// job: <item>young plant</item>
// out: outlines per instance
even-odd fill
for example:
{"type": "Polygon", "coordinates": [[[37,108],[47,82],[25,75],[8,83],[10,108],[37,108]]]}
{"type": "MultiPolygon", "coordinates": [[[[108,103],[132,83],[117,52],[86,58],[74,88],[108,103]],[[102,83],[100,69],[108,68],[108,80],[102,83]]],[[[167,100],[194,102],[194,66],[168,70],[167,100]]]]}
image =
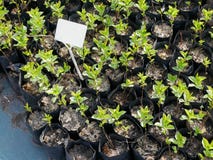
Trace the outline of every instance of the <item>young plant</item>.
{"type": "Polygon", "coordinates": [[[173,75],[169,73],[168,74],[167,81],[170,86],[174,86],[176,84],[177,80],[177,75],[173,75]]]}
{"type": "Polygon", "coordinates": [[[143,54],[146,55],[150,62],[153,62],[154,61],[154,57],[155,57],[157,51],[154,49],[152,45],[147,42],[147,43],[144,44],[143,50],[143,54]]]}
{"type": "Polygon", "coordinates": [[[173,125],[172,124],[173,120],[172,122],[171,115],[170,114],[166,115],[164,112],[160,120],[160,122],[157,122],[153,125],[159,126],[157,127],[161,128],[162,133],[166,136],[168,135],[169,130],[171,130],[175,129],[173,125]]]}
{"type": "Polygon", "coordinates": [[[205,159],[213,158],[213,139],[210,143],[206,138],[203,138],[202,141],[202,145],[204,149],[203,154],[199,153],[199,158],[200,156],[201,160],[207,160],[205,159]]]}
{"type": "Polygon", "coordinates": [[[153,124],[152,119],[153,121],[153,116],[151,115],[150,110],[148,107],[149,106],[144,106],[146,107],[141,107],[140,110],[137,111],[137,114],[135,118],[139,120],[141,126],[144,128],[148,125],[152,125],[153,124]]]}
{"type": "Polygon", "coordinates": [[[148,10],[149,6],[146,1],[147,0],[138,0],[137,5],[136,3],[136,7],[140,10],[142,15],[145,16],[146,11],[148,10]]]}
{"type": "Polygon", "coordinates": [[[27,64],[22,67],[21,66],[21,70],[26,72],[26,75],[25,73],[24,78],[28,79],[34,84],[39,85],[39,91],[42,92],[47,90],[49,86],[50,86],[48,77],[44,74],[42,72],[43,66],[38,64],[34,62],[27,62],[27,64]]]}
{"type": "Polygon", "coordinates": [[[32,113],[32,109],[27,102],[24,107],[24,109],[28,112],[32,113]]]}
{"type": "Polygon", "coordinates": [[[119,120],[121,116],[125,114],[125,111],[120,110],[120,106],[118,105],[115,109],[109,108],[103,108],[100,106],[98,106],[98,108],[95,114],[92,115],[92,119],[93,118],[100,121],[100,126],[103,127],[103,125],[107,123],[109,124],[113,124],[118,125],[120,124],[119,120]]]}
{"type": "Polygon", "coordinates": [[[202,63],[205,67],[205,70],[207,70],[207,69],[211,63],[211,60],[207,57],[205,57],[202,63]]]}
{"type": "Polygon", "coordinates": [[[190,91],[187,89],[186,89],[183,94],[183,98],[181,98],[180,97],[179,102],[183,102],[185,104],[183,105],[189,106],[192,101],[193,103],[196,99],[197,98],[193,96],[191,92],[190,94],[190,91]]]}
{"type": "Polygon", "coordinates": [[[172,91],[172,92],[175,96],[176,97],[177,97],[179,101],[181,97],[185,91],[186,89],[187,91],[187,87],[186,82],[185,84],[182,80],[178,79],[177,80],[177,81],[175,85],[171,85],[170,87],[172,91]]]}
{"type": "Polygon", "coordinates": [[[187,69],[187,68],[189,65],[188,61],[192,59],[192,56],[187,54],[189,53],[186,51],[187,52],[181,51],[180,52],[181,56],[179,56],[176,60],[176,66],[173,67],[174,70],[180,73],[181,72],[182,72],[187,69]]]}
{"type": "Polygon", "coordinates": [[[87,111],[89,107],[83,103],[86,99],[87,101],[87,99],[88,98],[84,97],[81,96],[82,92],[79,90],[75,92],[71,92],[72,97],[71,95],[70,100],[70,104],[77,104],[78,106],[79,107],[75,110],[79,110],[82,115],[85,115],[85,111],[87,111]]]}
{"type": "Polygon", "coordinates": [[[165,92],[168,88],[168,86],[166,86],[161,82],[163,81],[155,81],[155,84],[153,86],[152,98],[157,98],[158,100],[158,104],[159,106],[163,104],[164,104],[165,99],[166,97],[165,92]]]}
{"type": "Polygon", "coordinates": [[[57,84],[55,84],[51,87],[53,88],[48,89],[46,92],[47,94],[52,95],[53,95],[53,98],[51,99],[54,104],[59,98],[59,94],[60,95],[64,87],[57,84]]]}
{"type": "Polygon", "coordinates": [[[213,10],[211,9],[212,10],[208,10],[204,8],[203,10],[202,8],[202,15],[201,20],[202,20],[206,23],[212,19],[213,17],[213,10]]]}
{"type": "Polygon", "coordinates": [[[45,27],[44,22],[45,24],[44,16],[41,15],[44,13],[38,10],[40,9],[36,8],[35,9],[31,9],[31,10],[27,12],[29,14],[30,18],[27,23],[29,24],[30,28],[30,36],[32,36],[35,41],[38,41],[41,35],[45,35],[46,33],[45,27]]]}
{"type": "Polygon", "coordinates": [[[27,27],[22,24],[15,26],[15,32],[12,37],[17,43],[13,46],[16,46],[24,50],[28,49],[27,48],[28,38],[27,31],[27,27]]]}
{"type": "Polygon", "coordinates": [[[137,74],[138,78],[138,83],[141,87],[142,91],[141,100],[142,102],[143,96],[143,88],[147,85],[146,81],[148,77],[149,76],[147,76],[143,73],[139,73],[137,74]]]}
{"type": "Polygon", "coordinates": [[[102,65],[101,63],[97,64],[95,64],[92,66],[90,66],[85,63],[84,62],[83,66],[85,70],[83,73],[83,75],[87,76],[88,78],[88,84],[97,91],[101,90],[100,89],[100,87],[102,83],[102,79],[100,78],[100,74],[102,69],[102,65]]]}
{"type": "Polygon", "coordinates": [[[193,21],[193,26],[191,28],[196,34],[196,36],[199,36],[203,30],[204,28],[204,22],[200,20],[193,20],[192,23],[193,21]]]}
{"type": "Polygon", "coordinates": [[[109,68],[110,67],[115,70],[119,68],[120,64],[119,66],[120,62],[115,56],[111,58],[111,63],[109,64],[109,68]]]}
{"type": "Polygon", "coordinates": [[[127,68],[129,61],[133,60],[135,58],[132,56],[132,52],[128,51],[124,51],[126,52],[122,52],[122,54],[119,58],[119,60],[122,65],[122,66],[126,67],[126,71],[127,69],[127,68]]]}
{"type": "MultiPolygon", "coordinates": [[[[201,119],[201,122],[206,115],[206,113],[205,112],[200,110],[198,113],[195,113],[194,110],[190,109],[185,109],[185,111],[186,115],[182,115],[180,118],[181,120],[185,120],[189,122],[191,124],[193,124],[195,120],[200,121],[201,119]]],[[[192,128],[197,130],[199,128],[192,128]]]]}
{"type": "Polygon", "coordinates": [[[209,86],[207,86],[207,88],[206,92],[208,92],[204,95],[205,96],[203,97],[208,99],[209,108],[212,109],[213,109],[213,87],[209,86]]]}
{"type": "Polygon", "coordinates": [[[142,88],[146,86],[147,85],[146,81],[148,77],[149,76],[147,76],[143,73],[138,73],[137,75],[139,79],[138,78],[138,82],[142,88]]]}
{"type": "Polygon", "coordinates": [[[49,114],[45,113],[43,119],[42,120],[48,124],[50,127],[51,123],[53,117],[49,114]]]}
{"type": "Polygon", "coordinates": [[[0,21],[1,22],[0,25],[0,41],[1,39],[0,47],[3,49],[13,49],[11,48],[12,46],[12,42],[11,44],[12,40],[12,36],[13,34],[11,21],[4,22],[0,21]]]}
{"type": "Polygon", "coordinates": [[[168,10],[164,12],[167,16],[168,17],[169,17],[170,24],[173,25],[174,21],[177,16],[179,12],[179,11],[176,6],[176,4],[175,2],[175,6],[173,6],[169,5],[169,9],[168,10]]]}
{"type": "Polygon", "coordinates": [[[198,73],[194,76],[189,76],[189,78],[192,83],[189,84],[189,87],[194,87],[198,89],[202,90],[204,86],[203,85],[203,80],[207,79],[206,78],[205,76],[199,76],[198,73]]]}
{"type": "Polygon", "coordinates": [[[186,139],[187,141],[186,137],[182,136],[182,134],[181,133],[177,131],[174,138],[170,138],[169,141],[174,144],[175,144],[175,146],[172,146],[172,148],[176,154],[178,150],[176,149],[179,148],[183,148],[185,143],[186,143],[186,139]]]}
{"type": "Polygon", "coordinates": [[[113,26],[116,30],[116,32],[118,35],[122,35],[126,34],[126,33],[128,29],[128,24],[123,22],[121,19],[120,19],[118,23],[113,25],[113,26]]]}
{"type": "Polygon", "coordinates": [[[123,89],[128,88],[132,88],[134,86],[134,82],[129,79],[128,80],[127,78],[125,82],[121,84],[121,88],[123,89]]]}
{"type": "Polygon", "coordinates": [[[90,49],[85,45],[84,44],[83,48],[79,48],[75,47],[75,49],[74,47],[75,51],[80,58],[84,61],[86,57],[90,54],[91,54],[90,49]]]}
{"type": "Polygon", "coordinates": [[[149,34],[150,36],[150,32],[147,32],[146,26],[144,23],[139,30],[137,30],[134,32],[133,33],[130,37],[130,47],[131,45],[130,51],[133,51],[131,52],[136,53],[143,54],[143,47],[148,43],[148,39],[147,41],[149,34]]]}
{"type": "Polygon", "coordinates": [[[44,2],[46,3],[45,4],[46,8],[50,8],[52,12],[52,18],[54,21],[58,19],[58,18],[62,18],[63,16],[63,11],[65,6],[61,5],[61,1],[55,2],[51,2],[48,0],[44,2]]]}

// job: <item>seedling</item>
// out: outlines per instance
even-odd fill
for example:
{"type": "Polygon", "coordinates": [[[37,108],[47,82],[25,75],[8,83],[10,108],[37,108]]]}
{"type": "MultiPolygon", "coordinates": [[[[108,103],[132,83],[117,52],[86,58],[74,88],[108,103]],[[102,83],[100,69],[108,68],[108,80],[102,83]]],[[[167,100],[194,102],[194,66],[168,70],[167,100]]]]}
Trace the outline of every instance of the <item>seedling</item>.
{"type": "Polygon", "coordinates": [[[166,136],[167,134],[168,136],[168,131],[171,130],[175,129],[173,125],[172,124],[173,120],[172,122],[171,115],[170,114],[166,115],[164,112],[160,120],[160,122],[157,122],[153,125],[159,126],[157,127],[161,128],[162,133],[166,136]]]}
{"type": "Polygon", "coordinates": [[[26,49],[27,49],[28,38],[27,33],[27,27],[22,24],[20,25],[15,26],[15,32],[12,37],[17,43],[17,44],[13,45],[18,47],[25,50],[26,49]]]}
{"type": "Polygon", "coordinates": [[[201,90],[203,89],[203,83],[202,85],[204,79],[205,81],[206,77],[202,76],[199,76],[198,73],[194,76],[189,76],[189,79],[194,83],[191,83],[190,82],[189,87],[194,87],[201,90]]]}
{"type": "Polygon", "coordinates": [[[180,50],[181,56],[179,56],[176,60],[176,66],[173,67],[174,70],[180,72],[178,73],[185,71],[189,65],[188,61],[192,59],[192,56],[188,55],[188,52],[186,51],[187,52],[181,51],[180,50]]]}
{"type": "Polygon", "coordinates": [[[186,115],[182,115],[180,119],[182,120],[186,120],[190,123],[193,123],[193,120],[202,120],[206,115],[206,113],[202,111],[199,111],[199,113],[195,114],[194,110],[190,109],[185,109],[185,111],[186,115]]]}
{"type": "Polygon", "coordinates": [[[142,127],[144,128],[148,125],[152,125],[153,124],[152,119],[153,121],[153,116],[151,115],[150,110],[148,107],[149,106],[144,106],[146,107],[141,107],[140,110],[137,111],[137,114],[135,118],[137,118],[139,121],[142,127]]]}
{"type": "Polygon", "coordinates": [[[146,1],[147,0],[138,0],[138,4],[137,2],[136,6],[141,12],[144,17],[145,15],[145,13],[149,7],[149,6],[146,1]]]}
{"type": "Polygon", "coordinates": [[[204,27],[204,22],[200,20],[193,20],[192,23],[193,21],[193,26],[191,28],[196,34],[196,36],[198,36],[197,33],[198,34],[202,33],[200,32],[203,31],[204,27]]]}
{"type": "Polygon", "coordinates": [[[30,18],[28,21],[28,23],[30,27],[30,36],[32,36],[35,41],[38,41],[40,36],[41,35],[45,35],[46,32],[44,22],[45,24],[44,16],[41,15],[44,13],[38,10],[40,9],[36,8],[35,9],[31,9],[31,10],[27,12],[29,14],[30,18]]]}
{"type": "Polygon", "coordinates": [[[210,143],[206,138],[203,138],[202,141],[202,145],[204,149],[203,154],[204,152],[204,155],[200,153],[199,156],[202,160],[205,160],[207,158],[208,159],[209,158],[213,158],[213,139],[210,143]]]}
{"type": "Polygon", "coordinates": [[[169,141],[177,146],[172,146],[173,149],[176,154],[178,150],[176,149],[178,148],[183,148],[185,143],[186,143],[186,137],[182,136],[182,134],[181,133],[177,131],[174,138],[170,138],[169,141]]]}
{"type": "Polygon", "coordinates": [[[213,109],[213,88],[211,86],[207,86],[207,88],[206,92],[207,92],[204,96],[204,98],[207,98],[208,100],[210,110],[211,109],[213,109]]]}
{"type": "Polygon", "coordinates": [[[28,112],[32,113],[32,109],[27,102],[24,107],[24,109],[28,112]]]}
{"type": "Polygon", "coordinates": [[[202,8],[202,15],[201,20],[202,20],[206,23],[212,19],[213,17],[212,18],[213,14],[213,10],[208,10],[204,8],[203,10],[202,8]]]}
{"type": "Polygon", "coordinates": [[[51,123],[53,117],[49,114],[45,113],[43,119],[42,120],[46,122],[50,127],[51,123]]]}
{"type": "Polygon", "coordinates": [[[183,98],[181,98],[180,97],[179,102],[183,102],[185,106],[186,105],[189,106],[192,101],[193,103],[196,99],[197,98],[193,96],[191,92],[190,94],[190,91],[187,89],[186,89],[183,94],[183,98]]]}
{"type": "Polygon", "coordinates": [[[138,82],[142,88],[146,86],[147,85],[146,81],[148,77],[149,76],[147,76],[143,73],[138,73],[137,76],[139,77],[138,82]]]}
{"type": "Polygon", "coordinates": [[[70,100],[70,104],[77,104],[78,106],[79,107],[75,110],[79,110],[82,115],[85,115],[85,111],[87,111],[89,107],[83,103],[86,99],[87,101],[87,97],[83,97],[81,96],[82,92],[79,90],[75,92],[71,92],[72,97],[71,95],[70,100]]]}
{"type": "Polygon", "coordinates": [[[93,114],[92,118],[96,119],[100,121],[101,121],[100,126],[103,127],[103,125],[107,123],[109,124],[113,124],[118,125],[120,124],[119,120],[121,116],[125,114],[125,113],[126,112],[121,110],[120,112],[120,107],[119,105],[115,108],[117,109],[107,108],[103,108],[100,106],[98,106],[98,109],[95,114],[93,114]]]}
{"type": "Polygon", "coordinates": [[[53,98],[51,99],[54,104],[59,98],[59,96],[62,91],[64,87],[57,84],[55,84],[51,87],[53,88],[48,89],[46,92],[47,94],[52,95],[53,95],[53,98]]]}
{"type": "Polygon", "coordinates": [[[63,16],[63,10],[65,6],[63,6],[61,5],[61,1],[55,2],[45,1],[45,4],[46,8],[50,8],[52,12],[52,18],[55,19],[62,18],[63,16]]]}
{"type": "Polygon", "coordinates": [[[177,75],[173,75],[169,73],[168,72],[168,76],[167,79],[168,83],[170,86],[174,86],[176,84],[177,80],[177,75]]]}
{"type": "Polygon", "coordinates": [[[169,9],[168,10],[164,12],[170,19],[170,24],[173,25],[174,21],[177,16],[179,12],[179,11],[176,7],[176,2],[174,7],[170,5],[169,4],[169,9]]]}
{"type": "Polygon", "coordinates": [[[131,52],[127,51],[123,52],[122,53],[122,54],[119,59],[119,60],[122,65],[122,66],[126,67],[126,71],[127,69],[127,68],[129,61],[133,60],[134,59],[131,52]]]}
{"type": "Polygon", "coordinates": [[[85,63],[84,64],[83,66],[85,70],[83,73],[83,75],[88,77],[88,82],[89,86],[90,86],[97,90],[98,91],[99,91],[102,81],[101,77],[100,79],[100,74],[102,69],[102,65],[101,63],[97,64],[99,65],[95,64],[92,66],[90,66],[85,63]]]}
{"type": "Polygon", "coordinates": [[[134,82],[129,79],[125,79],[127,80],[125,82],[121,84],[121,87],[122,89],[127,88],[132,88],[134,86],[134,82]]]}
{"type": "Polygon", "coordinates": [[[168,88],[168,86],[166,86],[161,82],[163,81],[155,81],[155,84],[153,86],[152,98],[157,98],[158,100],[158,105],[160,105],[164,104],[164,103],[166,96],[165,92],[168,88]]]}

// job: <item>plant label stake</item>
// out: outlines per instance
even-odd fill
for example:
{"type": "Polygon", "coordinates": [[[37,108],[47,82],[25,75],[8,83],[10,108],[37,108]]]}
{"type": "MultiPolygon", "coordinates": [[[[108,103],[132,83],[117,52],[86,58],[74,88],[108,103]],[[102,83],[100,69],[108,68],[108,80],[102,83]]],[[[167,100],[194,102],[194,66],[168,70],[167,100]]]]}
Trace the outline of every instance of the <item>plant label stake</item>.
{"type": "Polygon", "coordinates": [[[83,47],[83,45],[87,29],[87,27],[88,26],[77,23],[62,19],[59,19],[57,23],[55,36],[55,40],[59,41],[65,44],[65,45],[68,49],[73,62],[77,72],[81,80],[85,80],[84,79],[80,71],[76,61],[74,55],[72,51],[72,47],[75,46],[81,48],[83,47]]]}

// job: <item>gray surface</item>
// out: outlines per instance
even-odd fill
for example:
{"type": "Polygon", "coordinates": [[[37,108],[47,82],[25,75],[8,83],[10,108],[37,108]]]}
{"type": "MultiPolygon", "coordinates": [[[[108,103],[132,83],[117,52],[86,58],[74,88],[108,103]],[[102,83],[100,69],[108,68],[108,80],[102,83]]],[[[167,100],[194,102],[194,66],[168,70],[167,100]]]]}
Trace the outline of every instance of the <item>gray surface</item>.
{"type": "Polygon", "coordinates": [[[48,160],[47,155],[43,148],[33,143],[31,134],[27,129],[24,122],[25,116],[23,106],[24,105],[17,97],[17,96],[11,88],[5,77],[1,74],[0,75],[0,160],[48,160]]]}

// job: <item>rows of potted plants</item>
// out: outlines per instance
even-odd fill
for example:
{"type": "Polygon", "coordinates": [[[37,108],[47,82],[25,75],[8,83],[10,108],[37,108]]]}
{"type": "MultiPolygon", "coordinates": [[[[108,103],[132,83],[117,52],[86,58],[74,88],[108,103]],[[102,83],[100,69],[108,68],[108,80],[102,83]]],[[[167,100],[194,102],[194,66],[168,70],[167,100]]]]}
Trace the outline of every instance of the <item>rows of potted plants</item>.
{"type": "Polygon", "coordinates": [[[25,103],[27,125],[34,136],[34,141],[48,151],[50,157],[57,160],[68,159],[161,159],[206,159],[213,159],[213,51],[212,39],[213,33],[212,21],[213,15],[213,2],[206,0],[193,0],[189,1],[177,0],[168,1],[164,0],[140,0],[136,1],[124,0],[70,0],[15,1],[0,0],[0,37],[1,41],[0,48],[1,55],[0,62],[2,71],[6,73],[11,84],[15,91],[25,103]],[[83,76],[83,80],[79,78],[69,54],[68,48],[61,43],[54,40],[55,31],[58,17],[87,25],[88,28],[83,48],[73,48],[73,52],[77,61],[78,66],[83,76]]]}

